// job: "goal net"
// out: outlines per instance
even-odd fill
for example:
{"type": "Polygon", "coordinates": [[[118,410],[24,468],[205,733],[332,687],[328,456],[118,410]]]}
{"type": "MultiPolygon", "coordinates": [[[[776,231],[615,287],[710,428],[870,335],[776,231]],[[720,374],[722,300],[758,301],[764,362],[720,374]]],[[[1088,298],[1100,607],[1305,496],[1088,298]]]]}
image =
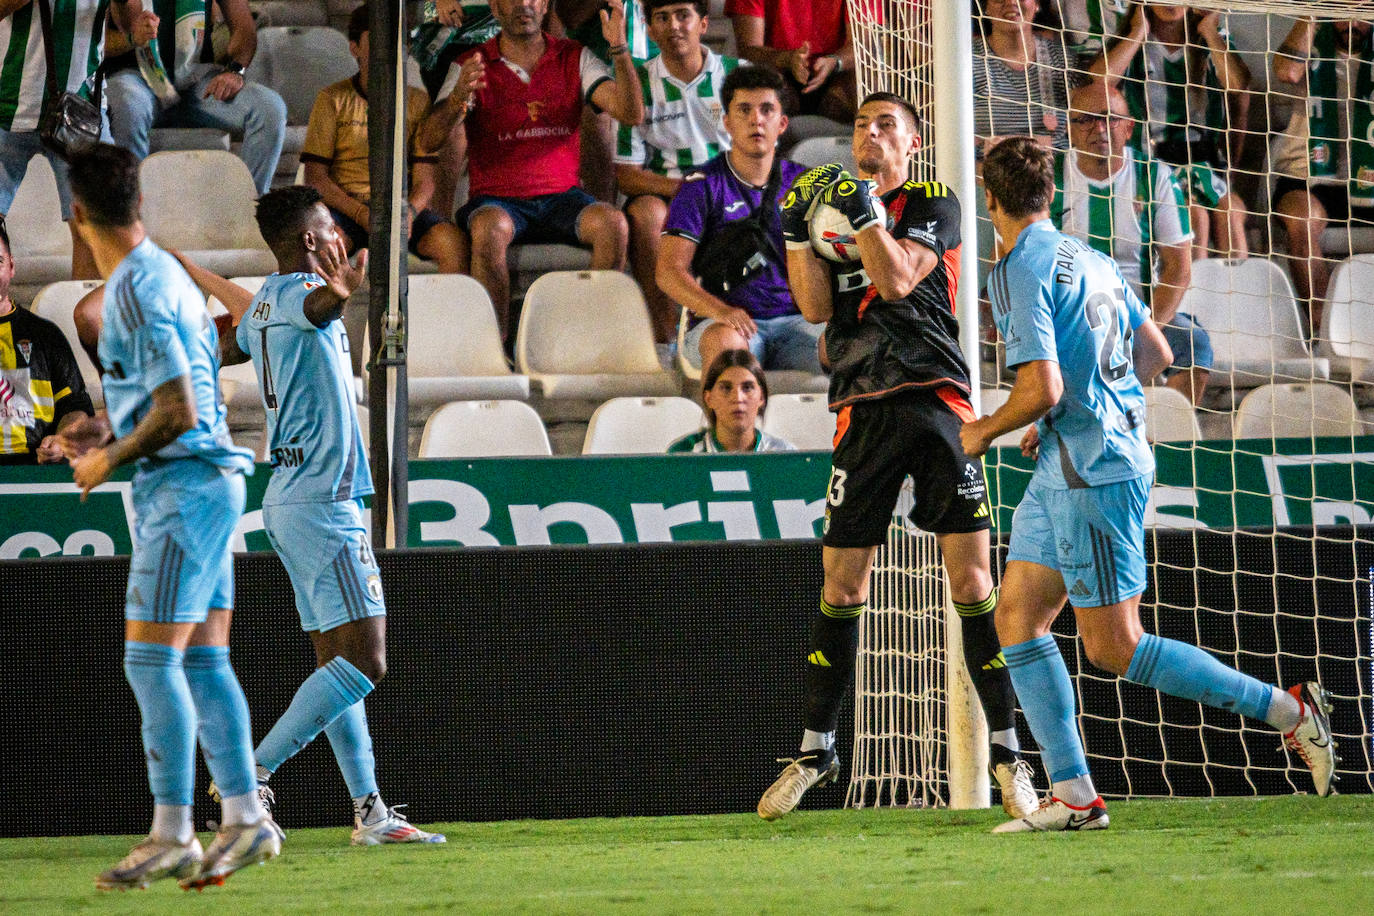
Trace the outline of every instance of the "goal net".
{"type": "MultiPolygon", "coordinates": [[[[1140,296],[1172,326],[1174,352],[1190,350],[1196,364],[1147,389],[1147,429],[1159,465],[1147,515],[1148,586],[1141,607],[1145,630],[1200,645],[1228,664],[1273,684],[1318,679],[1333,693],[1341,792],[1371,792],[1374,697],[1370,617],[1374,532],[1374,376],[1374,15],[1367,0],[1199,2],[1180,19],[1160,5],[1137,22],[1126,0],[1041,0],[1041,14],[1029,30],[1014,20],[1017,4],[974,0],[972,10],[941,0],[849,0],[860,93],[886,89],[910,99],[923,117],[926,150],[915,176],[973,190],[950,177],[975,171],[980,146],[999,136],[1032,134],[1057,150],[1055,223],[1115,258],[1140,296]],[[1121,96],[1128,119],[1096,118],[1094,82],[1105,78],[1121,96]],[[1207,332],[1209,348],[1175,316],[1180,312],[1207,332]]],[[[908,531],[897,517],[875,567],[869,617],[862,624],[850,806],[985,804],[986,780],[959,747],[984,733],[976,702],[971,704],[933,538],[908,531]]],[[[1105,795],[1133,798],[1310,792],[1308,773],[1267,726],[1113,678],[1088,664],[1067,613],[1054,629],[1074,679],[1090,766],[1105,795]]],[[[965,256],[959,311],[969,359],[979,376],[983,414],[1004,402],[1012,379],[979,288],[997,255],[978,191],[964,193],[966,256],[976,244],[978,268],[965,256]]],[[[988,456],[986,466],[1002,547],[1032,466],[1007,435],[988,456]]],[[[1122,103],[1103,92],[1105,112],[1122,103]]],[[[1036,748],[1023,724],[1022,746],[1036,748]]]]}

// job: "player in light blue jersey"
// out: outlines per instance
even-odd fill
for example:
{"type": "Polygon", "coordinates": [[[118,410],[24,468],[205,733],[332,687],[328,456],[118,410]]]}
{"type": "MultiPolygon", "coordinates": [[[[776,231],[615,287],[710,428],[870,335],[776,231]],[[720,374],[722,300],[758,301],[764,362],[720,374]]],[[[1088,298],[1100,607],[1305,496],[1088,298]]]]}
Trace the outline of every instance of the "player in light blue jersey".
{"type": "Polygon", "coordinates": [[[1173,359],[1163,336],[1110,259],[1055,229],[1047,217],[1054,190],[1051,154],[1027,138],[1009,138],[985,156],[983,177],[989,213],[1006,254],[992,271],[988,286],[995,319],[1017,378],[1006,403],[993,414],[965,425],[960,437],[969,456],[983,455],[997,436],[1036,421],[1021,441],[1024,454],[1038,456],[1030,485],[1016,512],[995,622],[1013,682],[1050,776],[1053,794],[1031,815],[1001,824],[995,832],[1101,829],[1108,825],[1107,809],[1093,785],[1076,723],[1073,685],[1049,627],[1069,600],[1088,659],[1099,668],[1161,691],[1265,721],[1283,732],[1285,742],[1311,769],[1318,795],[1330,793],[1335,761],[1327,694],[1314,680],[1284,691],[1229,668],[1195,646],[1143,633],[1138,608],[1145,586],[1144,513],[1155,466],[1145,435],[1145,407],[1141,381],[1155,378],[1173,359]]]}
{"type": "Polygon", "coordinates": [[[274,190],[257,201],[257,223],[277,259],[279,272],[267,278],[255,297],[219,277],[198,278],[224,301],[237,326],[220,332],[225,363],[253,360],[265,409],[273,474],[262,503],[267,535],[290,575],[301,620],[314,645],[318,667],[300,686],[291,704],[255,750],[263,800],[273,800],[266,781],[281,764],[325,731],[355,803],[354,845],[445,841],[443,835],[421,831],[380,800],[363,700],[385,673],[385,609],[379,572],[362,519],[362,499],[374,491],[354,405],[349,346],[341,318],[346,302],[365,277],[366,250],[350,265],[340,233],[315,189],[299,186],[274,190]]]}
{"type": "Polygon", "coordinates": [[[247,703],[229,662],[228,643],[233,595],[231,538],[245,503],[244,474],[252,470],[251,454],[231,444],[217,390],[217,345],[205,303],[178,262],[148,239],[139,216],[138,163],[127,150],[104,145],[71,160],[75,225],[91,249],[106,284],[99,349],[107,416],[60,437],[84,497],[122,464],[138,462],[132,489],[137,520],[127,589],[124,668],[142,714],[142,732],[155,808],[150,836],[95,881],[102,890],[144,887],[156,879],[175,878],[186,888],[217,884],[244,865],[259,863],[279,853],[281,837],[256,794],[247,703]],[[203,852],[191,821],[197,729],[212,776],[224,787],[222,828],[203,852]]]}

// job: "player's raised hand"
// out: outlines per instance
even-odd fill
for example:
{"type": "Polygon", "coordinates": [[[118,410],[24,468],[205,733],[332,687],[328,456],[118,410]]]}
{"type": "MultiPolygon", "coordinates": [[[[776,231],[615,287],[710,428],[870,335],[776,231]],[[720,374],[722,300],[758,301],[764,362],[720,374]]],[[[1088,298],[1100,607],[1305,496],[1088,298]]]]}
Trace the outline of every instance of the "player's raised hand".
{"type": "Polygon", "coordinates": [[[816,197],[845,173],[842,164],[832,162],[811,169],[798,176],[785,196],[780,208],[782,233],[789,247],[804,247],[809,245],[809,230],[807,224],[810,208],[816,197]]]}
{"type": "Polygon", "coordinates": [[[825,199],[828,204],[833,207],[847,218],[856,234],[872,226],[884,224],[883,216],[880,208],[881,202],[875,181],[855,177],[844,171],[840,177],[829,189],[825,199]]]}
{"type": "Polygon", "coordinates": [[[317,254],[318,265],[317,272],[325,281],[329,290],[341,299],[347,299],[365,280],[368,257],[368,250],[364,248],[358,251],[353,262],[349,260],[344,242],[341,236],[336,235],[330,244],[325,245],[317,254]]]}

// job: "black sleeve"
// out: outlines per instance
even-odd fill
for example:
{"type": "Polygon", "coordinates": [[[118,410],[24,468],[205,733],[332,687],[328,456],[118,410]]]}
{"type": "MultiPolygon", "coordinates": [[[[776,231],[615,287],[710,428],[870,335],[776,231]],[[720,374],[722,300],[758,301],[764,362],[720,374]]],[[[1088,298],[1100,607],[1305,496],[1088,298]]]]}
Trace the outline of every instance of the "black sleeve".
{"type": "Polygon", "coordinates": [[[957,199],[948,187],[939,182],[909,182],[903,189],[906,196],[905,203],[892,231],[894,238],[913,240],[931,249],[939,258],[961,244],[961,209],[957,199]]]}
{"type": "Polygon", "coordinates": [[[92,401],[85,387],[82,375],[70,344],[59,328],[54,325],[41,330],[41,342],[54,398],[54,425],[62,420],[68,413],[81,412],[91,416],[94,412],[92,401]]]}

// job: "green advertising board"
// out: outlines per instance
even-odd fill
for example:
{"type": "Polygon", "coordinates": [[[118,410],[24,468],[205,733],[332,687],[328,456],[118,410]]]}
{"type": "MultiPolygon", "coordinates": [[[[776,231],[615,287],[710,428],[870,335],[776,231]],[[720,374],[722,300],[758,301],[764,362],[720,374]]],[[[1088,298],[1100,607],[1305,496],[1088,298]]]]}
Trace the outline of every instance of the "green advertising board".
{"type": "MultiPolygon", "coordinates": [[[[814,538],[820,533],[829,468],[829,453],[773,453],[754,455],[619,456],[415,461],[410,464],[409,547],[434,547],[814,538]]],[[[1147,510],[1147,525],[1220,528],[1365,523],[1374,518],[1374,437],[1351,439],[1221,441],[1157,447],[1158,477],[1147,510]]],[[[133,517],[129,469],[81,502],[66,467],[0,468],[0,559],[62,555],[116,555],[130,552],[133,517]]],[[[1004,448],[986,467],[998,526],[1005,529],[1030,477],[1030,461],[1004,448]]],[[[248,481],[247,508],[237,530],[237,549],[268,550],[259,504],[271,470],[261,465],[248,481]]]]}

